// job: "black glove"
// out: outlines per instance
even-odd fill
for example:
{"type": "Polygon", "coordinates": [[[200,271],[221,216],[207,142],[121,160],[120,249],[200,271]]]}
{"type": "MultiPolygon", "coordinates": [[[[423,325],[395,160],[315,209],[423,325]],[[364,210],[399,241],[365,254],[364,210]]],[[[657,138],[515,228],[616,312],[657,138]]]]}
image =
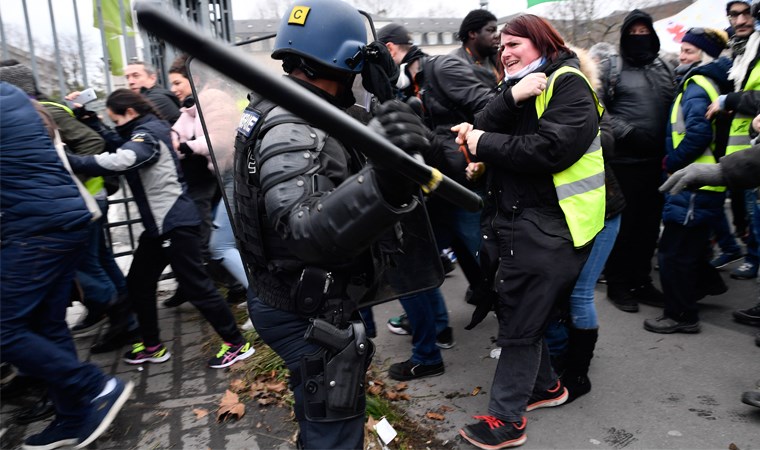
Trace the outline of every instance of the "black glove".
{"type": "Polygon", "coordinates": [[[399,69],[393,60],[388,50],[384,44],[378,41],[376,41],[367,45],[364,50],[364,65],[362,69],[362,84],[365,89],[376,96],[378,100],[382,103],[395,98],[395,87],[399,74],[399,69]]]}
{"type": "Polygon", "coordinates": [[[471,330],[485,319],[490,311],[494,310],[498,298],[497,293],[490,288],[477,287],[473,289],[472,294],[468,302],[475,305],[476,307],[471,317],[470,323],[464,328],[467,330],[471,330]]]}
{"type": "Polygon", "coordinates": [[[184,155],[188,155],[193,154],[193,150],[192,149],[186,142],[183,142],[179,144],[178,151],[184,155]]]}
{"type": "MultiPolygon", "coordinates": [[[[408,105],[396,100],[392,100],[382,104],[377,108],[374,118],[370,121],[369,126],[372,130],[383,136],[396,146],[400,148],[409,154],[424,153],[428,151],[430,144],[426,136],[428,132],[418,116],[414,113],[408,105]]],[[[407,203],[418,188],[416,184],[393,169],[380,166],[376,166],[375,171],[378,177],[378,182],[380,189],[387,201],[394,205],[401,205],[407,203]]]]}

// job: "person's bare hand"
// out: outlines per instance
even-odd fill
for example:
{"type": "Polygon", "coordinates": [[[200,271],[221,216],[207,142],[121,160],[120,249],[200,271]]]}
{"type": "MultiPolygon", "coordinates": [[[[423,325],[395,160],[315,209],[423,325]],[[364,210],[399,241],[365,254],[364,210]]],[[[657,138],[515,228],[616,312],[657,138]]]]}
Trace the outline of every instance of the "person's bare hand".
{"type": "Polygon", "coordinates": [[[466,170],[466,178],[469,180],[475,180],[482,176],[485,171],[485,165],[481,162],[472,162],[467,165],[466,170]]]}
{"type": "Polygon", "coordinates": [[[721,111],[719,100],[714,100],[708,107],[705,116],[708,119],[712,119],[717,113],[721,111]]]}
{"type": "Polygon", "coordinates": [[[450,131],[457,133],[457,137],[455,138],[455,142],[460,145],[464,144],[467,140],[467,136],[474,128],[472,124],[465,122],[452,127],[450,131]]]}
{"type": "Polygon", "coordinates": [[[546,74],[538,72],[536,73],[532,73],[526,76],[510,89],[512,95],[515,103],[520,103],[532,97],[538,96],[546,89],[547,83],[547,79],[546,74]]]}

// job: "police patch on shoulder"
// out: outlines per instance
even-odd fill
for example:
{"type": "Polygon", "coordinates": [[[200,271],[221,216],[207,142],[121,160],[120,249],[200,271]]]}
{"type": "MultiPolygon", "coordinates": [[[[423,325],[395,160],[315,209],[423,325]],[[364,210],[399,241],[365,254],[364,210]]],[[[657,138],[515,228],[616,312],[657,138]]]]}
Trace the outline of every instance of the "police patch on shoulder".
{"type": "Polygon", "coordinates": [[[246,137],[249,137],[253,129],[258,121],[260,117],[260,113],[254,110],[249,109],[245,109],[239,123],[238,128],[238,132],[242,134],[246,137]]]}
{"type": "Polygon", "coordinates": [[[144,142],[145,140],[145,133],[138,133],[131,136],[131,141],[134,142],[144,142]]]}
{"type": "Polygon", "coordinates": [[[288,20],[288,24],[305,25],[305,22],[310,11],[310,7],[302,6],[294,6],[292,10],[288,20]]]}

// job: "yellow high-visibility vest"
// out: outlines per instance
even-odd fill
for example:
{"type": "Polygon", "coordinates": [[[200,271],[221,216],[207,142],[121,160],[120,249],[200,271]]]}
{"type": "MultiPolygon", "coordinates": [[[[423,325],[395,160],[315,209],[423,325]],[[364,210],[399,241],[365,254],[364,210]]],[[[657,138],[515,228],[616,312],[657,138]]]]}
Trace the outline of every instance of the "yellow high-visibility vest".
{"type": "MultiPolygon", "coordinates": [[[[726,149],[726,156],[745,149],[751,146],[751,139],[749,135],[751,124],[754,116],[747,115],[737,111],[732,121],[729,133],[728,145],[726,149]]],[[[747,82],[742,91],[760,90],[760,64],[756,63],[749,76],[747,82]]]]}
{"type": "MultiPolygon", "coordinates": [[[[670,117],[671,129],[671,134],[674,150],[678,147],[685,137],[687,131],[681,101],[684,93],[689,83],[693,82],[705,90],[709,97],[711,103],[718,99],[719,95],[719,90],[716,84],[709,78],[702,75],[694,75],[686,80],[683,85],[683,89],[679,92],[674,102],[670,117]]],[[[715,127],[714,122],[711,124],[713,133],[713,139],[710,144],[705,150],[694,162],[704,164],[716,164],[717,162],[714,154],[715,148],[715,127]]],[[[703,186],[699,190],[722,192],[726,190],[726,186],[703,186]]]]}
{"type": "MultiPolygon", "coordinates": [[[[84,183],[85,187],[92,196],[100,192],[104,187],[104,181],[103,177],[99,176],[95,176],[88,179],[84,183]]],[[[66,111],[71,117],[75,117],[74,113],[68,106],[54,102],[43,101],[39,104],[50,105],[58,107],[66,111]]]]}
{"type": "MultiPolygon", "coordinates": [[[[570,167],[558,173],[553,174],[553,180],[560,206],[563,212],[572,237],[574,246],[580,248],[591,242],[604,225],[606,200],[604,163],[599,131],[583,156],[570,167]]],[[[573,74],[580,77],[585,81],[593,96],[600,119],[604,110],[599,102],[598,98],[587,78],[577,69],[567,66],[563,66],[550,75],[547,81],[547,88],[536,98],[535,105],[539,120],[547,108],[552,97],[554,84],[557,78],[564,74],[573,74]]]]}

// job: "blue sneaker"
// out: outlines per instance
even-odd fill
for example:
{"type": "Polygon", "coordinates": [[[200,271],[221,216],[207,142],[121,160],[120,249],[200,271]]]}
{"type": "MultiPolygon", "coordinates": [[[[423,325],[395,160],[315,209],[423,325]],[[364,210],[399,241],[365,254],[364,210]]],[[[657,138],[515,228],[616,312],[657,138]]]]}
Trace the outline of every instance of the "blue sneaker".
{"type": "Polygon", "coordinates": [[[69,422],[60,421],[56,419],[51,422],[43,431],[27,438],[21,448],[24,450],[52,450],[60,447],[76,445],[79,441],[78,432],[81,427],[77,424],[73,424],[69,422]]]}
{"type": "Polygon", "coordinates": [[[743,258],[744,256],[741,250],[733,253],[728,253],[722,252],[716,257],[711,260],[710,263],[714,268],[719,269],[723,268],[730,264],[743,258]]]}
{"type": "Polygon", "coordinates": [[[74,448],[79,449],[84,448],[97,439],[109,426],[129,398],[135,384],[131,381],[124,382],[112,376],[107,382],[103,392],[91,401],[92,407],[91,411],[79,433],[79,444],[74,448]]]}
{"type": "Polygon", "coordinates": [[[731,278],[740,280],[747,279],[755,279],[758,274],[758,265],[745,261],[742,265],[735,269],[729,274],[731,278]]]}

